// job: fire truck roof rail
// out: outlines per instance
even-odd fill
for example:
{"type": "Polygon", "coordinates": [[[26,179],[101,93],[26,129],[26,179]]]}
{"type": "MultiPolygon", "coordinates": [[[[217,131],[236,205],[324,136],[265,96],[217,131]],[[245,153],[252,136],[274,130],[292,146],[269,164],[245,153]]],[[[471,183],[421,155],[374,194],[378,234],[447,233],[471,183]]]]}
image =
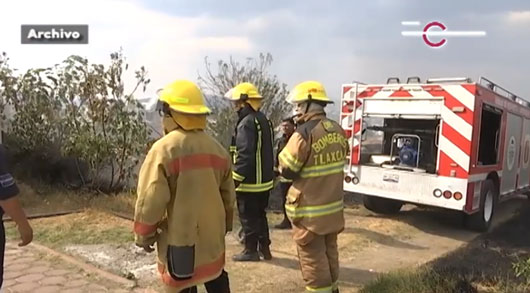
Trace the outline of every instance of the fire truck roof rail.
{"type": "Polygon", "coordinates": [[[400,79],[397,77],[389,77],[387,80],[387,84],[400,84],[400,79]]]}
{"type": "Polygon", "coordinates": [[[471,83],[472,81],[472,79],[471,78],[463,77],[458,77],[456,78],[431,78],[427,79],[426,83],[428,84],[437,83],[460,83],[464,82],[471,83]]]}
{"type": "Polygon", "coordinates": [[[407,84],[412,84],[410,83],[416,84],[420,84],[421,82],[421,78],[417,76],[412,76],[407,78],[407,84]]]}
{"type": "Polygon", "coordinates": [[[522,98],[518,97],[517,96],[515,100],[518,104],[528,107],[530,107],[530,102],[529,102],[526,100],[522,98]]]}
{"type": "Polygon", "coordinates": [[[488,79],[484,77],[480,77],[479,82],[479,84],[495,92],[520,104],[525,106],[530,107],[530,103],[524,99],[507,90],[488,79]]]}

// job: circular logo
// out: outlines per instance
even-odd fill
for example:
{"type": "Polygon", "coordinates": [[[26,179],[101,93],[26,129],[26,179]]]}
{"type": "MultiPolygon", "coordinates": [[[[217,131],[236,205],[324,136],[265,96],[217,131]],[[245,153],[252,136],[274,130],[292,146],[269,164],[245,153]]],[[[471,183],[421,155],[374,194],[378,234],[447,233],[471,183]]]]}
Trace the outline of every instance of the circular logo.
{"type": "Polygon", "coordinates": [[[515,162],[516,145],[516,141],[514,136],[513,135],[510,139],[507,152],[507,166],[509,170],[512,170],[514,166],[515,162]]]}
{"type": "Polygon", "coordinates": [[[438,42],[432,42],[427,36],[427,32],[433,27],[437,27],[441,29],[444,31],[447,29],[445,25],[440,22],[435,21],[428,23],[424,28],[422,37],[423,37],[424,42],[429,46],[436,48],[443,46],[447,41],[446,39],[442,39],[438,42]]]}

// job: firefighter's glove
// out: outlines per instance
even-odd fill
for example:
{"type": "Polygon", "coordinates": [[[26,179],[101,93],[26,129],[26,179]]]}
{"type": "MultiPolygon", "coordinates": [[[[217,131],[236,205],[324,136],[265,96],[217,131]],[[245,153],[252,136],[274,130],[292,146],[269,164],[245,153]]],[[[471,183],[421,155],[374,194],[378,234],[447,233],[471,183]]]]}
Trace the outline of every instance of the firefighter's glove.
{"type": "Polygon", "coordinates": [[[147,245],[149,244],[141,245],[137,244],[138,247],[142,247],[143,248],[145,252],[150,253],[154,251],[155,250],[154,245],[147,245]]]}
{"type": "Polygon", "coordinates": [[[146,252],[150,253],[154,251],[154,246],[158,238],[158,236],[159,232],[157,230],[157,232],[150,236],[144,236],[136,235],[136,237],[135,242],[137,247],[139,247],[143,248],[146,252]]]}

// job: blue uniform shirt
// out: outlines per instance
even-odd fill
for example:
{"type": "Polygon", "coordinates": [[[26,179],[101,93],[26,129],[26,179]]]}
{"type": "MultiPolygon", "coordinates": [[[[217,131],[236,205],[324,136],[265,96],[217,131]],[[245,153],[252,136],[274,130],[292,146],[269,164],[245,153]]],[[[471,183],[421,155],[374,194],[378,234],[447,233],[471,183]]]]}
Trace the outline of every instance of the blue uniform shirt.
{"type": "MultiPolygon", "coordinates": [[[[6,200],[15,196],[19,193],[19,190],[12,175],[8,172],[7,168],[6,151],[4,147],[0,144],[0,200],[6,200]]],[[[4,213],[4,211],[0,206],[0,220],[4,213]]]]}

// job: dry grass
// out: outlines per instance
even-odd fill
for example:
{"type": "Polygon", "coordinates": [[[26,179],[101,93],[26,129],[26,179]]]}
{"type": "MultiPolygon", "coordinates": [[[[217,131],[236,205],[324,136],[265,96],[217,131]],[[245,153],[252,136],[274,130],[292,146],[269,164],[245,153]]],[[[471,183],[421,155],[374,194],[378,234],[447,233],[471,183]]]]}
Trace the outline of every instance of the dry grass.
{"type": "MultiPolygon", "coordinates": [[[[106,212],[118,212],[132,216],[134,209],[135,195],[130,193],[124,193],[113,196],[105,195],[97,195],[85,193],[77,193],[73,191],[55,189],[44,186],[31,187],[25,184],[19,184],[20,193],[19,198],[28,216],[34,216],[74,211],[84,211],[80,213],[50,218],[40,218],[29,220],[34,230],[35,241],[54,248],[58,248],[67,245],[80,244],[129,243],[133,241],[132,226],[131,222],[113,216],[106,212]]],[[[14,223],[7,221],[6,226],[7,237],[12,239],[18,237],[14,223]]]]}
{"type": "Polygon", "coordinates": [[[20,191],[19,198],[23,207],[28,215],[41,214],[77,210],[88,207],[90,198],[87,194],[77,194],[73,192],[62,190],[54,190],[44,187],[36,187],[34,188],[22,183],[18,184],[20,191]]]}
{"type": "MultiPolygon", "coordinates": [[[[120,219],[109,214],[92,210],[87,210],[86,212],[50,218],[44,218],[29,220],[34,230],[34,240],[47,246],[54,248],[61,248],[67,245],[88,244],[109,244],[130,243],[134,241],[133,236],[131,232],[132,228],[130,221],[120,219]]],[[[6,234],[8,239],[16,239],[18,236],[14,222],[6,223],[6,234]]]]}
{"type": "Polygon", "coordinates": [[[364,287],[361,291],[363,293],[383,293],[387,292],[400,293],[405,293],[414,292],[421,293],[425,292],[440,293],[453,292],[457,283],[453,280],[444,278],[438,274],[430,270],[421,269],[423,270],[406,270],[393,272],[383,275],[373,282],[364,287]]]}
{"type": "Polygon", "coordinates": [[[112,212],[115,212],[126,215],[133,218],[134,212],[136,199],[136,195],[133,193],[121,193],[117,195],[98,195],[97,197],[93,197],[90,202],[90,207],[97,210],[112,212]]]}
{"type": "Polygon", "coordinates": [[[471,282],[464,276],[448,275],[437,272],[430,268],[423,268],[417,269],[412,269],[402,270],[383,275],[373,282],[365,286],[361,291],[363,293],[383,293],[387,292],[400,293],[407,293],[411,292],[424,293],[440,293],[453,292],[472,293],[476,292],[493,293],[519,293],[530,292],[530,285],[523,282],[516,282],[498,275],[496,282],[488,283],[484,281],[477,281],[471,282]]]}
{"type": "Polygon", "coordinates": [[[37,186],[31,187],[23,183],[18,184],[20,191],[19,198],[26,213],[29,216],[58,213],[72,211],[76,211],[88,209],[121,213],[129,216],[133,216],[136,195],[132,193],[121,193],[117,195],[112,195],[98,194],[83,192],[72,191],[61,189],[56,189],[44,186],[37,186]]]}

